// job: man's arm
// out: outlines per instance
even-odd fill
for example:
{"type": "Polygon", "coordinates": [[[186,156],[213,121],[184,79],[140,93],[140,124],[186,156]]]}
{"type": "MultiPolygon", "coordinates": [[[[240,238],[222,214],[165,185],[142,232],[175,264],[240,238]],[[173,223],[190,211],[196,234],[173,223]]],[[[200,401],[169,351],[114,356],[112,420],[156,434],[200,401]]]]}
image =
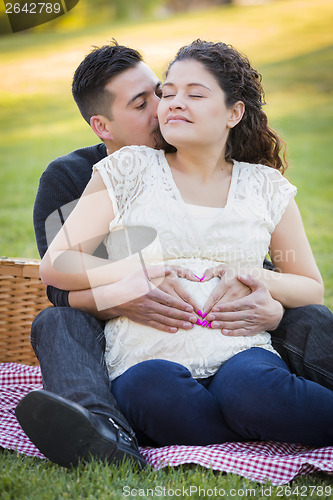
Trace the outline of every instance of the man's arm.
{"type": "Polygon", "coordinates": [[[197,318],[194,312],[190,297],[187,297],[186,293],[179,281],[167,276],[159,287],[154,289],[147,294],[126,303],[100,311],[97,309],[93,292],[92,290],[74,291],[69,293],[69,305],[89,313],[103,320],[107,320],[120,316],[125,316],[135,322],[169,333],[176,333],[179,328],[187,330],[191,329],[197,318]]]}
{"type": "MultiPolygon", "coordinates": [[[[78,150],[52,161],[41,176],[33,210],[33,220],[36,240],[38,249],[41,257],[46,253],[48,246],[48,242],[46,226],[47,219],[54,213],[59,220],[60,214],[59,210],[71,203],[74,208],[74,203],[81,195],[91,176],[92,169],[92,165],[107,155],[103,144],[99,144],[91,147],[78,150]]],[[[68,291],[59,290],[54,287],[47,287],[47,292],[49,300],[56,306],[69,306],[68,299],[68,291]]],[[[57,226],[53,230],[57,232],[57,226]]],[[[49,234],[49,240],[53,236],[49,234]]]]}

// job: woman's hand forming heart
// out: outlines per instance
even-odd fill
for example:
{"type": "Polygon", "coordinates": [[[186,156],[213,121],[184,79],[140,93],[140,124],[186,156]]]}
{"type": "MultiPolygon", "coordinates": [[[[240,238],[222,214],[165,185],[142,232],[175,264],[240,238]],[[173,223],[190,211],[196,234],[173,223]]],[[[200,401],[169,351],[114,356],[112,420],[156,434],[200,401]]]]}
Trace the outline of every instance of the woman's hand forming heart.
{"type": "Polygon", "coordinates": [[[222,264],[217,266],[206,269],[204,276],[200,281],[205,282],[215,277],[220,278],[220,281],[211,294],[203,307],[203,314],[206,315],[212,311],[214,307],[246,296],[251,293],[251,288],[244,284],[238,279],[237,274],[234,269],[222,264]]]}
{"type": "Polygon", "coordinates": [[[249,275],[237,275],[225,266],[221,265],[206,270],[204,281],[216,276],[221,278],[221,281],[211,294],[204,307],[204,313],[205,319],[211,328],[221,329],[221,331],[224,335],[237,336],[250,336],[258,334],[266,330],[274,330],[280,322],[284,313],[284,309],[280,303],[272,298],[265,283],[264,282],[249,275]]]}

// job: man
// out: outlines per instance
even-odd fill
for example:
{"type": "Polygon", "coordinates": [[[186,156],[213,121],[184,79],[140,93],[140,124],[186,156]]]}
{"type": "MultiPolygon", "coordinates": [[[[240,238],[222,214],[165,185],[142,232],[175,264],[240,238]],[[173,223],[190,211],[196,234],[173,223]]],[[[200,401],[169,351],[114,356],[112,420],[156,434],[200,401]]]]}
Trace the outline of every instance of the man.
{"type": "MultiPolygon", "coordinates": [[[[49,459],[63,466],[76,465],[80,459],[87,461],[92,456],[115,464],[128,457],[141,468],[145,463],[139,452],[133,431],[119,411],[113,396],[104,360],[104,320],[123,315],[135,321],[169,333],[176,333],[178,328],[190,329],[197,319],[192,299],[186,294],[175,274],[166,277],[161,285],[146,295],[116,307],[98,311],[91,290],[65,292],[48,286],[48,296],[56,307],[44,310],[33,323],[31,341],[40,363],[45,391],[32,392],[21,401],[16,410],[17,417],[28,436],[49,459]]],[[[62,219],[82,193],[91,176],[92,166],[107,155],[126,145],[146,145],[158,148],[165,146],[158,132],[157,108],[161,83],[135,50],[112,43],[90,53],[81,63],[75,73],[72,88],[74,97],[83,116],[103,143],[73,152],[52,162],[41,177],[34,210],[34,224],[39,252],[42,257],[52,236],[48,234],[50,215],[62,219]]],[[[233,296],[233,290],[226,290],[225,296],[217,301],[212,326],[233,335],[252,335],[265,330],[273,330],[280,325],[274,335],[276,347],[296,373],[333,388],[333,376],[327,356],[327,348],[333,352],[332,315],[324,306],[310,306],[287,311],[281,321],[284,312],[281,304],[272,299],[264,285],[259,281],[249,278],[246,282],[251,293],[244,297],[233,296]],[[318,353],[324,359],[312,362],[312,353],[318,353]],[[307,344],[313,343],[308,361],[307,344]],[[323,339],[321,344],[317,339],[318,334],[323,339]]]]}

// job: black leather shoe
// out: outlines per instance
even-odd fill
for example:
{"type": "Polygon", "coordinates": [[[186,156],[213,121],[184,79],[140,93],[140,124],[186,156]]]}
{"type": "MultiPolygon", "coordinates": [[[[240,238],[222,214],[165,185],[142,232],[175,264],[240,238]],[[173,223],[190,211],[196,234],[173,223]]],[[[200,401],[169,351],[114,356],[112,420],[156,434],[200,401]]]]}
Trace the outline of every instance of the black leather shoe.
{"type": "Polygon", "coordinates": [[[49,460],[65,467],[76,466],[80,460],[87,463],[93,457],[107,462],[111,464],[119,464],[127,459],[141,470],[148,465],[139,452],[134,433],[131,435],[113,420],[93,413],[71,401],[49,392],[41,390],[31,392],[20,401],[15,410],[16,416],[25,433],[36,446],[49,460]]]}

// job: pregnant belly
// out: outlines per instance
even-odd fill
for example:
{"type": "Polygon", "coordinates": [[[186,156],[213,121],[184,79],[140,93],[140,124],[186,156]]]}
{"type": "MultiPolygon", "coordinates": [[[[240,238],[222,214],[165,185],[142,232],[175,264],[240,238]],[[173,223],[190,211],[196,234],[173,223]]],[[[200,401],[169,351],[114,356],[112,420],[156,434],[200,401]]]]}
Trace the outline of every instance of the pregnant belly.
{"type": "MultiPolygon", "coordinates": [[[[238,352],[254,346],[264,347],[272,350],[269,333],[265,332],[251,337],[225,337],[220,330],[194,325],[191,330],[184,330],[180,329],[174,334],[165,333],[149,327],[135,323],[126,318],[122,318],[108,321],[105,328],[106,340],[106,360],[111,381],[136,363],[151,359],[164,359],[182,364],[188,368],[194,377],[207,377],[214,374],[224,362],[238,352]]],[[[219,278],[213,278],[206,282],[193,282],[183,278],[179,278],[184,288],[202,308],[219,281],[219,278]]],[[[171,263],[190,268],[196,274],[201,277],[206,269],[215,264],[205,260],[200,262],[186,261],[175,261],[171,263]]]]}

